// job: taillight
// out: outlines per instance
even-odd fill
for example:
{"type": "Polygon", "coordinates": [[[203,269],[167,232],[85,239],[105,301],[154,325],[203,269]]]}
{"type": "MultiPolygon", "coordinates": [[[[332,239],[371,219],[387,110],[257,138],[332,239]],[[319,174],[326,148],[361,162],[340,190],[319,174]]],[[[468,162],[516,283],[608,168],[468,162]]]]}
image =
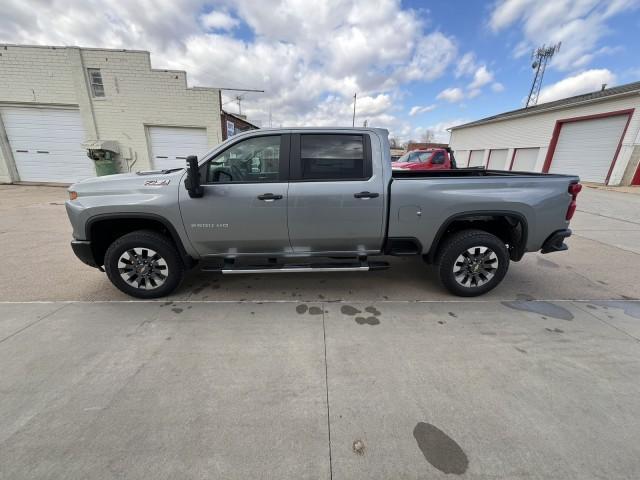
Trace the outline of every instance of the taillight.
{"type": "Polygon", "coordinates": [[[572,197],[571,201],[568,208],[566,215],[566,220],[571,220],[575,212],[577,205],[576,200],[578,195],[582,189],[582,185],[579,183],[574,183],[569,185],[568,192],[572,197]]]}
{"type": "Polygon", "coordinates": [[[578,193],[580,193],[582,189],[582,185],[579,183],[575,183],[570,185],[568,191],[574,198],[577,197],[578,193]]]}

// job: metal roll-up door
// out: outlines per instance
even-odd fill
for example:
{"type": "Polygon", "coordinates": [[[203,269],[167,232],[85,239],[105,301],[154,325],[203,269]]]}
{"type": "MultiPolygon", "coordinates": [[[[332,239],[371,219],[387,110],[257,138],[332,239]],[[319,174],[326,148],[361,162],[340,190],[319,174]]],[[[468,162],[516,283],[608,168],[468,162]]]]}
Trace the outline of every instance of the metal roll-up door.
{"type": "Polygon", "coordinates": [[[628,115],[619,115],[609,117],[569,122],[562,124],[556,146],[549,169],[550,173],[572,174],[580,176],[581,180],[596,183],[605,183],[609,171],[611,167],[626,124],[628,119],[628,115]]]}
{"type": "Polygon", "coordinates": [[[206,129],[202,128],[162,127],[149,127],[149,138],[151,143],[152,159],[152,164],[154,169],[168,169],[185,167],[186,163],[186,157],[190,155],[196,155],[200,158],[205,153],[209,150],[207,139],[206,129]]]}
{"type": "Polygon", "coordinates": [[[79,111],[71,109],[4,107],[0,110],[20,181],[66,183],[73,183],[83,179],[95,176],[95,168],[92,160],[87,157],[86,150],[81,147],[85,139],[85,132],[79,111]]]}

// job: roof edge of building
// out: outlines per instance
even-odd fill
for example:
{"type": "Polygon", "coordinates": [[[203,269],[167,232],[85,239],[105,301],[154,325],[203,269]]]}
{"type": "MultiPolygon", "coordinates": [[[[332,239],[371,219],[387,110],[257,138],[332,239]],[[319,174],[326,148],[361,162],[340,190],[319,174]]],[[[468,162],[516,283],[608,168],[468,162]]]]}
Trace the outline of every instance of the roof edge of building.
{"type": "Polygon", "coordinates": [[[235,114],[229,112],[223,109],[221,109],[222,113],[224,114],[232,117],[248,124],[252,126],[256,129],[260,129],[260,127],[247,119],[239,116],[235,114]]]}
{"type": "Polygon", "coordinates": [[[146,50],[132,49],[125,49],[94,47],[84,47],[73,45],[47,45],[25,44],[0,43],[0,47],[32,48],[51,49],[51,50],[64,49],[75,49],[95,51],[125,52],[140,53],[145,53],[150,54],[150,52],[146,50]]]}
{"type": "Polygon", "coordinates": [[[581,105],[591,103],[595,103],[623,96],[630,96],[640,94],[640,82],[635,82],[617,87],[612,87],[611,90],[620,88],[626,86],[637,84],[637,88],[601,95],[594,98],[583,98],[581,101],[580,98],[600,93],[602,91],[598,91],[558,100],[536,106],[541,108],[536,108],[533,110],[526,108],[511,111],[455,126],[449,128],[450,131],[503,121],[522,117],[535,115],[547,112],[581,105]]]}

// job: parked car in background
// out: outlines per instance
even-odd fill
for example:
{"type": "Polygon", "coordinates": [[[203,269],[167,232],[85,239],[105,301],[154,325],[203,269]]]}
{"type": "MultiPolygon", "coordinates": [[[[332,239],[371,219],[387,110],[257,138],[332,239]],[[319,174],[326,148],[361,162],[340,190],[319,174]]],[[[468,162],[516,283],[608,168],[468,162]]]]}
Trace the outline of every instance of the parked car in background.
{"type": "Polygon", "coordinates": [[[440,148],[434,149],[416,150],[408,152],[395,161],[392,161],[392,169],[397,170],[414,170],[418,171],[431,170],[447,170],[456,168],[455,160],[452,153],[449,149],[440,148]]]}

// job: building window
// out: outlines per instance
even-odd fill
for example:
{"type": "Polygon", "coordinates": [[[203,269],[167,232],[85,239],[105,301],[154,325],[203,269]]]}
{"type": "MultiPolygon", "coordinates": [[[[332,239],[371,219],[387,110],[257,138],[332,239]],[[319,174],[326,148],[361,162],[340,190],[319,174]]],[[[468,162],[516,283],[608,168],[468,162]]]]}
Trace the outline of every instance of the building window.
{"type": "Polygon", "coordinates": [[[105,92],[103,82],[100,69],[89,68],[87,70],[92,93],[93,97],[105,97],[105,92]]]}

